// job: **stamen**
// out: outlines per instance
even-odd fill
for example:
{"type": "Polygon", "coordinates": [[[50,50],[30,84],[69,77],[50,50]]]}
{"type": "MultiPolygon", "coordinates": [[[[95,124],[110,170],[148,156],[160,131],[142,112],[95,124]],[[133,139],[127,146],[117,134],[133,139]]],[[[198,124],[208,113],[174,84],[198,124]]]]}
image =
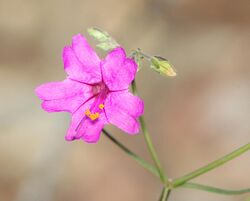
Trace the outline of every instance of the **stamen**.
{"type": "Polygon", "coordinates": [[[88,108],[85,112],[85,115],[89,117],[91,114],[90,110],[88,108]]]}
{"type": "Polygon", "coordinates": [[[100,114],[98,112],[94,113],[91,113],[90,109],[88,109],[85,111],[85,115],[91,119],[93,121],[99,118],[100,114]]]}
{"type": "Polygon", "coordinates": [[[104,107],[104,104],[100,104],[99,107],[101,109],[105,108],[104,107]]]}
{"type": "Polygon", "coordinates": [[[99,119],[99,113],[94,113],[90,114],[89,118],[93,121],[97,119],[98,117],[99,119]]]}

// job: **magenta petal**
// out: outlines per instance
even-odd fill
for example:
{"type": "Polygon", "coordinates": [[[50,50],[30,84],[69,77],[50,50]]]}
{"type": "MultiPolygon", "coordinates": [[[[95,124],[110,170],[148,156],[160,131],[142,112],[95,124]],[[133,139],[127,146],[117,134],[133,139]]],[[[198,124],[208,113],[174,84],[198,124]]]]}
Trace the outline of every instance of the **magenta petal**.
{"type": "Polygon", "coordinates": [[[66,140],[70,141],[76,139],[82,139],[86,142],[90,143],[94,143],[98,141],[102,129],[107,122],[106,118],[104,113],[101,113],[99,118],[94,121],[91,120],[87,117],[84,114],[87,109],[90,108],[94,101],[94,99],[92,99],[89,101],[80,108],[73,114],[72,115],[71,123],[66,136],[65,137],[66,140]]]}
{"type": "Polygon", "coordinates": [[[77,82],[67,79],[61,82],[54,82],[43,84],[36,88],[35,91],[38,97],[43,100],[42,107],[45,110],[49,112],[57,112],[62,111],[73,112],[82,104],[87,100],[93,95],[90,86],[77,82]]]}
{"type": "Polygon", "coordinates": [[[119,47],[110,52],[109,52],[104,61],[101,62],[101,66],[103,75],[103,80],[110,90],[120,90],[127,89],[134,78],[137,70],[137,65],[133,59],[127,58],[126,59],[126,54],[123,48],[119,47]]]}
{"type": "Polygon", "coordinates": [[[105,110],[107,118],[108,121],[124,131],[131,134],[135,134],[139,132],[139,124],[136,118],[141,115],[143,114],[144,106],[143,101],[138,97],[133,95],[129,92],[113,92],[108,95],[108,96],[105,102],[105,110]]]}
{"type": "Polygon", "coordinates": [[[87,119],[86,120],[79,129],[79,131],[82,135],[82,139],[86,142],[91,143],[96,143],[99,139],[101,132],[103,128],[106,123],[105,120],[104,122],[101,116],[100,118],[94,121],[90,120],[89,118],[87,119]]]}
{"type": "MultiPolygon", "coordinates": [[[[48,112],[59,112],[64,111],[72,113],[78,109],[86,100],[89,97],[84,98],[82,95],[78,95],[73,97],[60,99],[51,100],[47,100],[43,101],[42,106],[43,109],[48,112]]],[[[86,94],[85,95],[86,97],[86,94]]]]}
{"type": "Polygon", "coordinates": [[[43,84],[37,87],[35,90],[36,95],[41,99],[43,100],[62,99],[60,98],[71,97],[77,95],[79,95],[85,93],[85,92],[90,90],[90,88],[88,85],[84,85],[80,83],[73,81],[69,80],[71,79],[66,79],[66,80],[59,82],[52,82],[43,84]]]}
{"type": "Polygon", "coordinates": [[[65,70],[69,76],[72,79],[91,84],[96,83],[101,81],[100,60],[96,53],[95,52],[88,43],[86,39],[80,34],[73,36],[72,42],[72,46],[66,46],[63,51],[63,58],[65,70]]]}

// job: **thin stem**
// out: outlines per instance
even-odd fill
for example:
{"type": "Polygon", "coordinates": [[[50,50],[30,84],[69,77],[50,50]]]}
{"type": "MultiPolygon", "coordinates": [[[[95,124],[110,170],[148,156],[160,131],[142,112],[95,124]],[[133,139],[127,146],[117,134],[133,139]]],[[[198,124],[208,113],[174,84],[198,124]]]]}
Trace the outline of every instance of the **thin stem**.
{"type": "Polygon", "coordinates": [[[134,57],[136,54],[139,55],[144,58],[150,61],[152,57],[142,52],[140,48],[137,49],[132,51],[132,53],[128,56],[130,57],[134,57]]]}
{"type": "Polygon", "coordinates": [[[184,184],[180,187],[189,188],[196,189],[205,191],[215,193],[226,195],[238,195],[248,193],[250,193],[250,188],[246,189],[235,190],[231,190],[219,188],[206,185],[194,183],[189,182],[184,184]]]}
{"type": "Polygon", "coordinates": [[[157,155],[154,147],[149,133],[146,128],[145,123],[143,116],[142,115],[139,119],[141,125],[142,131],[143,132],[146,143],[152,158],[155,164],[155,165],[159,172],[161,181],[165,184],[166,184],[167,180],[167,179],[164,173],[160,162],[157,155]]]}
{"type": "Polygon", "coordinates": [[[172,192],[171,189],[169,189],[167,195],[166,200],[164,201],[167,201],[168,200],[171,193],[172,192]]]}
{"type": "Polygon", "coordinates": [[[162,190],[162,191],[159,201],[167,201],[170,195],[171,191],[172,190],[166,187],[165,186],[162,190]]]}
{"type": "Polygon", "coordinates": [[[168,200],[170,195],[172,191],[173,190],[169,189],[168,192],[166,199],[166,201],[168,200]]]}
{"type": "MultiPolygon", "coordinates": [[[[147,146],[155,165],[158,170],[160,177],[161,181],[165,184],[168,184],[167,178],[165,174],[164,173],[163,169],[157,155],[154,147],[149,133],[146,128],[145,123],[143,116],[140,116],[139,119],[144,136],[147,146]]],[[[134,94],[137,94],[137,91],[136,84],[135,80],[133,80],[132,85],[132,90],[134,94]]]]}
{"type": "Polygon", "coordinates": [[[158,177],[159,177],[159,175],[158,171],[154,166],[150,164],[140,157],[133,152],[125,146],[112,136],[109,132],[104,129],[102,131],[105,135],[106,136],[115,144],[120,148],[127,154],[140,164],[140,165],[149,171],[154,175],[158,177]]]}
{"type": "Polygon", "coordinates": [[[140,55],[150,61],[151,60],[151,56],[149,56],[146,54],[140,51],[138,51],[140,55]]]}
{"type": "Polygon", "coordinates": [[[205,173],[211,170],[220,166],[229,161],[250,150],[250,143],[247,144],[232,152],[217,160],[213,162],[209,163],[209,164],[194,171],[175,180],[174,179],[173,186],[174,187],[176,187],[182,185],[188,181],[205,173]]]}
{"type": "Polygon", "coordinates": [[[161,201],[166,201],[168,197],[170,191],[166,186],[163,190],[162,197],[161,196],[161,201]]]}
{"type": "Polygon", "coordinates": [[[162,198],[166,187],[163,187],[162,191],[161,192],[160,197],[158,201],[162,201],[162,198]]]}

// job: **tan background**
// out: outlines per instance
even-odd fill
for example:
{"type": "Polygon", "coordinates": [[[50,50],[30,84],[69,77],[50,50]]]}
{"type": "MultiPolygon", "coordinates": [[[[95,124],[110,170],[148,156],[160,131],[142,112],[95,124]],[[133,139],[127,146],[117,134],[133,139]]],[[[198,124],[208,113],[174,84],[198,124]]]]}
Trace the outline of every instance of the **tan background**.
{"type": "MultiPolygon", "coordinates": [[[[108,31],[128,50],[139,47],[146,52],[167,57],[175,66],[179,75],[173,79],[166,79],[151,71],[146,62],[143,69],[138,74],[138,86],[141,96],[145,101],[145,113],[147,124],[167,174],[173,178],[178,177],[223,155],[248,142],[250,138],[250,67],[250,0],[244,0],[128,0],[124,1],[114,0],[103,1],[85,0],[0,0],[0,88],[1,92],[0,107],[0,201],[136,201],[140,200],[149,201],[157,200],[161,190],[159,181],[140,167],[103,136],[97,145],[90,145],[81,141],[70,143],[63,140],[69,121],[69,115],[65,113],[49,114],[41,110],[39,100],[34,94],[34,87],[45,82],[64,79],[65,75],[61,58],[61,51],[64,45],[69,44],[72,36],[80,32],[86,35],[86,27],[97,26],[108,31]]],[[[220,187],[237,189],[250,186],[250,152],[235,160],[195,180],[220,187]]],[[[227,197],[188,189],[179,189],[172,193],[170,201],[215,201],[245,201],[249,195],[227,197]]],[[[149,159],[142,135],[131,137],[111,126],[107,129],[143,157],[149,159]]]]}

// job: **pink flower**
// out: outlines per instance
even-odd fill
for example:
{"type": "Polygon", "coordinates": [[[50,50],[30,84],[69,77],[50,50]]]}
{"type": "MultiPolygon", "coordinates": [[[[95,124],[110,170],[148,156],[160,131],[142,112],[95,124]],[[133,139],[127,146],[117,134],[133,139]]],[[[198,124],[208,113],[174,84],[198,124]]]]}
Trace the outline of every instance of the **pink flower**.
{"type": "Polygon", "coordinates": [[[100,136],[101,131],[104,126],[109,123],[117,126],[117,127],[130,134],[135,134],[139,132],[139,125],[137,119],[143,112],[144,106],[143,102],[139,97],[135,96],[129,92],[129,86],[135,76],[137,70],[137,66],[133,59],[127,58],[124,49],[119,47],[109,52],[105,59],[101,60],[82,35],[80,34],[73,37],[71,46],[66,46],[63,50],[63,56],[64,68],[68,76],[64,81],[47,83],[37,87],[35,91],[37,95],[42,101],[42,108],[48,112],[59,112],[63,111],[70,112],[72,117],[70,126],[65,139],[70,141],[76,139],[82,139],[87,142],[92,143],[97,142],[100,136]]]}

